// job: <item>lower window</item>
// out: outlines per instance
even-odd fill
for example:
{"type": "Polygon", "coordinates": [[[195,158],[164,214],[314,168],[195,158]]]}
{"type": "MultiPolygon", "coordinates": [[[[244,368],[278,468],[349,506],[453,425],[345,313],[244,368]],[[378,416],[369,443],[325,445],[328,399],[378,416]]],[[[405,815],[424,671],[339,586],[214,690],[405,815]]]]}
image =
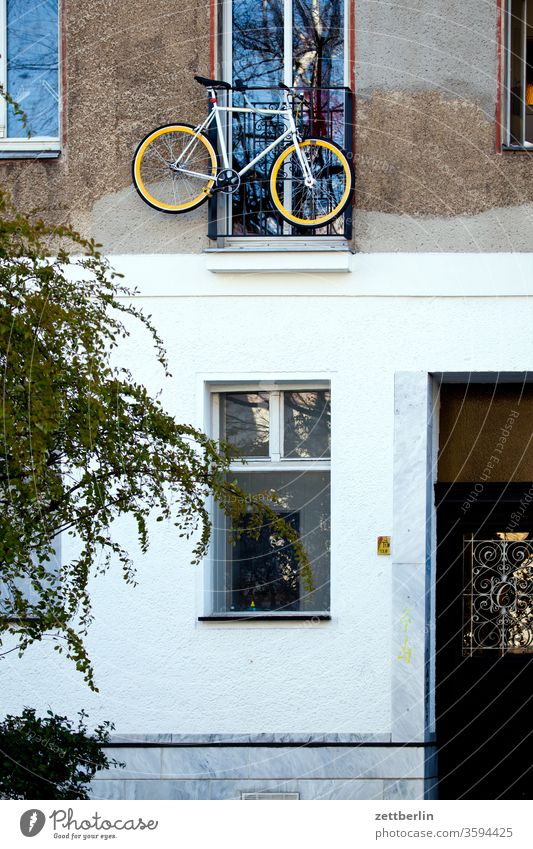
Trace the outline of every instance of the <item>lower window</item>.
{"type": "Polygon", "coordinates": [[[271,504],[277,514],[299,534],[311,562],[314,588],[307,587],[301,577],[293,546],[267,521],[258,535],[246,534],[246,516],[240,522],[239,534],[233,536],[230,522],[221,512],[216,518],[212,613],[243,614],[269,614],[328,613],[330,603],[330,387],[314,385],[278,387],[267,390],[248,387],[213,394],[214,409],[219,437],[233,445],[243,458],[235,462],[228,477],[249,494],[274,491],[278,498],[271,504]]]}

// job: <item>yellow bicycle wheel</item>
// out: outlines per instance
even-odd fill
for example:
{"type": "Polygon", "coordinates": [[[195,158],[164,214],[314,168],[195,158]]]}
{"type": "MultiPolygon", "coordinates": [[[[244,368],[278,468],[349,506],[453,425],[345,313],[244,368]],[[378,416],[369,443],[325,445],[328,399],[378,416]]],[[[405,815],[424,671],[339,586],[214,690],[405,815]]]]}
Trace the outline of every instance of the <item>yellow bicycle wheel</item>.
{"type": "Polygon", "coordinates": [[[215,149],[209,140],[203,134],[195,132],[192,126],[184,124],[162,126],[148,134],[138,146],[132,162],[132,174],[135,187],[142,199],[150,206],[165,213],[177,214],[191,211],[203,203],[208,197],[216,178],[217,168],[217,159],[215,149]]]}
{"type": "Polygon", "coordinates": [[[270,176],[270,191],[275,208],[285,220],[299,227],[315,228],[324,226],[339,216],[350,202],[353,185],[353,176],[349,161],[340,147],[330,140],[313,138],[300,142],[301,153],[309,166],[312,182],[306,183],[305,176],[296,146],[292,144],[283,150],[273,164],[270,176]]]}

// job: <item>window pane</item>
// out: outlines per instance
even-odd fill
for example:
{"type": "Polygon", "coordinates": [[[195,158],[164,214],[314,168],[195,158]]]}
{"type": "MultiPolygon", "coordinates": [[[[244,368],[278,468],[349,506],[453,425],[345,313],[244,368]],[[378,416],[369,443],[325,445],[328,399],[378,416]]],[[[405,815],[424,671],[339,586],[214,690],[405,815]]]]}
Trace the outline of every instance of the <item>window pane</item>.
{"type": "Polygon", "coordinates": [[[231,444],[240,455],[247,457],[269,457],[269,393],[223,393],[221,397],[221,438],[231,444]]]}
{"type": "Polygon", "coordinates": [[[330,457],[331,405],[330,401],[331,395],[329,390],[321,391],[283,392],[284,421],[284,457],[311,458],[330,457]]]}
{"type": "Polygon", "coordinates": [[[293,53],[294,85],[317,88],[344,85],[344,0],[293,0],[293,53]]]}
{"type": "Polygon", "coordinates": [[[232,8],[233,22],[233,79],[240,79],[250,85],[256,86],[277,85],[283,78],[284,15],[283,0],[234,0],[232,8]]]}
{"type": "MultiPolygon", "coordinates": [[[[232,55],[233,80],[241,79],[249,86],[277,86],[284,77],[284,0],[234,0],[232,7],[232,55]]],[[[279,225],[274,214],[267,189],[269,173],[275,158],[279,152],[277,148],[256,164],[252,173],[253,179],[244,181],[232,198],[232,233],[237,234],[277,233],[279,225]]],[[[281,118],[274,116],[267,118],[256,113],[234,113],[232,125],[233,168],[239,170],[263,150],[286,129],[281,118]]],[[[278,107],[280,98],[277,92],[256,90],[248,94],[256,106],[278,107]]],[[[242,94],[233,91],[233,105],[240,107],[247,106],[242,94]]]]}
{"type": "Polygon", "coordinates": [[[274,507],[283,518],[295,528],[303,539],[312,564],[315,590],[307,593],[301,580],[293,550],[266,525],[257,540],[243,534],[233,545],[228,541],[220,551],[215,586],[215,609],[239,612],[265,612],[323,611],[329,609],[330,544],[330,489],[328,472],[273,473],[242,473],[232,477],[247,492],[256,494],[264,490],[276,490],[282,501],[274,507]]]}
{"type": "Polygon", "coordinates": [[[25,137],[28,128],[34,136],[57,138],[59,134],[59,104],[58,39],[58,0],[7,0],[7,89],[27,115],[28,127],[24,129],[21,121],[9,106],[7,116],[7,137],[25,137]]]}

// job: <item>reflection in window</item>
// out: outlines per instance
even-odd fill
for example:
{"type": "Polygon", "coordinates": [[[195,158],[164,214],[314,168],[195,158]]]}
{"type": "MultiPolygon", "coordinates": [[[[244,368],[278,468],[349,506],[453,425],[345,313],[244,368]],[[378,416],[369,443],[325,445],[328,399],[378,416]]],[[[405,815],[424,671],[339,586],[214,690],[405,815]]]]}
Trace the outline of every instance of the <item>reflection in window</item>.
{"type": "Polygon", "coordinates": [[[233,18],[233,79],[240,79],[248,85],[253,86],[277,85],[283,79],[284,31],[284,0],[233,0],[232,14],[233,18]]]}
{"type": "Polygon", "coordinates": [[[307,589],[300,577],[300,568],[293,546],[266,520],[258,535],[247,530],[246,520],[238,519],[235,527],[220,509],[214,517],[213,570],[213,613],[238,613],[249,612],[306,613],[329,611],[330,601],[330,391],[327,383],[308,386],[302,383],[287,388],[274,385],[268,391],[258,392],[260,385],[214,394],[214,408],[220,410],[220,436],[250,460],[244,465],[237,460],[229,466],[228,481],[235,482],[249,495],[266,497],[275,511],[296,531],[309,558],[313,577],[313,589],[307,589]]]}
{"type": "Polygon", "coordinates": [[[299,579],[299,570],[292,548],[267,526],[263,528],[258,540],[243,533],[235,543],[227,542],[225,558],[225,574],[226,599],[221,593],[218,601],[231,611],[312,611],[329,609],[330,517],[330,490],[329,471],[310,472],[270,472],[242,473],[230,476],[247,492],[255,494],[274,489],[281,501],[275,505],[277,510],[300,533],[311,561],[315,588],[314,592],[306,592],[299,579]]]}
{"type": "Polygon", "coordinates": [[[330,403],[330,395],[329,391],[320,391],[283,392],[284,416],[284,457],[312,458],[329,457],[330,453],[331,412],[330,403]]]}
{"type": "Polygon", "coordinates": [[[7,90],[26,114],[29,126],[25,129],[11,106],[7,111],[7,136],[13,138],[25,138],[29,129],[33,136],[56,140],[59,135],[59,64],[58,41],[58,0],[6,0],[7,28],[7,90]]]}
{"type": "Polygon", "coordinates": [[[232,30],[233,79],[240,79],[250,86],[277,86],[282,79],[286,84],[306,87],[339,86],[344,85],[344,0],[293,0],[292,4],[278,0],[232,0],[232,30]],[[285,79],[284,69],[285,65],[284,47],[286,30],[292,34],[292,79],[285,79]]]}
{"type": "MultiPolygon", "coordinates": [[[[278,533],[274,533],[268,525],[263,525],[258,538],[245,533],[238,537],[231,555],[232,571],[231,610],[240,611],[263,611],[298,610],[300,580],[298,563],[292,546],[278,533]]],[[[278,515],[286,521],[297,533],[300,529],[300,512],[287,513],[279,511],[278,515]]]]}
{"type": "Polygon", "coordinates": [[[315,87],[343,86],[344,82],[344,28],[343,11],[344,3],[339,0],[293,0],[293,62],[294,84],[298,86],[315,87]]]}
{"type": "MultiPolygon", "coordinates": [[[[232,0],[232,79],[242,79],[246,85],[266,89],[249,92],[249,96],[256,105],[278,108],[280,95],[277,89],[279,81],[308,90],[305,94],[308,106],[297,113],[297,123],[303,135],[332,137],[338,144],[344,145],[344,92],[330,88],[344,85],[344,0],[232,0]],[[293,51],[291,56],[285,57],[286,44],[293,51]]],[[[271,205],[268,189],[268,180],[273,161],[280,152],[277,148],[255,166],[249,177],[232,197],[232,231],[234,235],[277,235],[287,233],[287,229],[271,205]]],[[[285,130],[286,126],[279,116],[265,117],[252,112],[233,116],[232,132],[233,168],[239,170],[285,130]]],[[[245,106],[242,95],[234,91],[233,105],[245,106]]],[[[340,221],[329,226],[333,234],[340,225],[340,221]]]]}
{"type": "Polygon", "coordinates": [[[235,449],[237,453],[245,457],[266,457],[269,453],[269,398],[268,393],[226,393],[221,396],[221,438],[231,444],[235,449]]]}

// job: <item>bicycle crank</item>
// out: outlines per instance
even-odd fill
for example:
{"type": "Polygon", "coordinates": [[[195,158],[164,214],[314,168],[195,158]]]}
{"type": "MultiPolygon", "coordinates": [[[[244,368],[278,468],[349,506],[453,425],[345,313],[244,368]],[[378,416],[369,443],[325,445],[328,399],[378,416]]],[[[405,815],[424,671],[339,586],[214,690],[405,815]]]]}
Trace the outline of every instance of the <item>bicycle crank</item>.
{"type": "Polygon", "coordinates": [[[238,190],[241,181],[238,173],[233,169],[223,169],[218,172],[216,179],[216,185],[212,191],[222,191],[226,193],[231,194],[238,190]]]}

